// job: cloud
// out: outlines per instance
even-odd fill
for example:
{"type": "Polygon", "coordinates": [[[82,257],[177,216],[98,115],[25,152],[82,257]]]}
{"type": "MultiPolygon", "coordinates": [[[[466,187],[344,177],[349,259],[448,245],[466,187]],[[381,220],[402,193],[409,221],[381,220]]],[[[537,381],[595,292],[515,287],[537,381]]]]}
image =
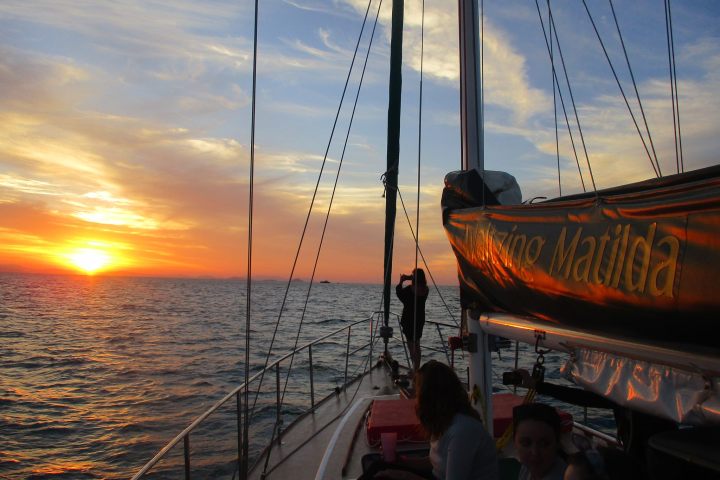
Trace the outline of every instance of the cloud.
{"type": "MultiPolygon", "coordinates": [[[[581,105],[579,112],[598,188],[604,188],[654,177],[650,160],[622,99],[615,96],[601,94],[581,105]]],[[[720,124],[720,100],[715,92],[720,91],[720,78],[712,66],[720,63],[720,48],[708,49],[705,40],[698,45],[689,46],[690,51],[704,51],[703,55],[696,58],[696,68],[704,69],[703,74],[693,79],[680,79],[679,83],[682,138],[686,171],[711,165],[717,162],[715,125],[720,124]]],[[[664,175],[675,173],[676,169],[675,147],[670,94],[667,80],[651,78],[639,85],[640,92],[655,148],[664,175]]],[[[548,131],[542,139],[528,132],[523,135],[534,142],[540,151],[550,155],[555,154],[555,144],[548,131]]],[[[648,151],[652,151],[636,101],[631,101],[637,121],[646,140],[648,151]]],[[[561,130],[563,137],[562,153],[567,156],[570,151],[566,133],[561,130]]],[[[575,159],[566,158],[567,166],[576,171],[575,159]]],[[[579,139],[576,136],[576,145],[580,150],[579,139]]],[[[691,57],[686,57],[683,61],[688,62],[691,57]]],[[[589,175],[586,180],[590,189],[589,175]]],[[[579,158],[584,165],[584,156],[579,158]]],[[[577,179],[577,173],[570,174],[577,179]]]]}
{"type": "MultiPolygon", "coordinates": [[[[508,35],[486,18],[484,49],[485,58],[484,81],[486,100],[489,104],[499,106],[510,111],[516,123],[522,124],[534,115],[547,109],[551,103],[546,93],[530,84],[524,58],[513,46],[508,35]]],[[[424,74],[429,78],[444,84],[458,85],[459,77],[458,37],[458,22],[456,8],[448,8],[447,2],[427,2],[425,9],[423,53],[422,65],[424,74]]],[[[421,43],[422,9],[420,0],[406,1],[404,20],[403,61],[418,72],[421,64],[421,43]]],[[[386,39],[390,37],[391,8],[387,6],[382,8],[380,18],[385,29],[386,39]]],[[[357,11],[364,11],[366,4],[363,0],[347,0],[357,11]]]]}
{"type": "MultiPolygon", "coordinates": [[[[82,86],[71,82],[53,83],[54,62],[39,61],[34,56],[21,56],[31,66],[44,66],[27,97],[43,92],[46,103],[8,102],[0,115],[3,189],[0,193],[3,223],[1,258],[23,258],[23,263],[88,242],[110,243],[124,255],[123,272],[134,274],[161,270],[167,274],[236,274],[241,271],[246,231],[248,150],[245,145],[232,138],[209,136],[200,131],[146,119],[77,108],[70,92],[82,86]]],[[[310,183],[298,181],[315,175],[323,157],[298,151],[266,152],[258,148],[256,188],[256,238],[262,240],[255,257],[267,275],[288,270],[312,191],[310,183]]],[[[379,225],[376,205],[359,201],[365,192],[360,188],[339,191],[335,206],[331,232],[346,245],[354,241],[349,232],[359,233],[357,225],[379,225]]],[[[327,206],[330,186],[323,184],[314,218],[320,218],[327,206]]],[[[381,188],[375,187],[373,192],[379,206],[381,188]]],[[[4,85],[13,88],[12,82],[3,77],[4,85]]],[[[328,166],[326,179],[335,178],[328,166]]],[[[329,166],[337,164],[337,160],[329,158],[329,166]]],[[[307,238],[317,240],[317,232],[307,238]]]]}
{"type": "MultiPolygon", "coordinates": [[[[1,252],[32,245],[27,262],[44,250],[98,240],[113,244],[128,258],[127,271],[233,274],[244,271],[248,200],[248,126],[252,53],[252,2],[194,2],[179,0],[129,4],[61,0],[29,3],[11,0],[0,4],[5,41],[0,50],[0,200],[3,221],[0,233],[0,264],[19,263],[1,252]]],[[[282,276],[290,265],[307,212],[325,144],[312,145],[332,125],[334,93],[340,93],[355,40],[347,25],[356,26],[368,3],[360,0],[290,0],[266,6],[258,62],[261,126],[256,147],[254,221],[256,272],[282,276]],[[300,22],[287,29],[287,21],[307,12],[332,15],[329,26],[300,22]]],[[[368,72],[361,101],[370,100],[373,106],[359,110],[351,142],[334,202],[321,264],[325,272],[347,264],[345,278],[380,279],[384,199],[378,177],[384,166],[374,164],[384,155],[385,79],[368,72]]],[[[527,193],[557,191],[553,162],[539,163],[555,156],[550,87],[532,83],[537,56],[519,54],[525,37],[495,17],[485,25],[487,133],[513,147],[523,144],[511,155],[534,162],[516,169],[527,193]]],[[[591,93],[578,102],[599,187],[652,173],[623,107],[591,71],[578,73],[579,84],[591,93]]],[[[699,74],[680,78],[681,109],[687,166],[704,165],[715,155],[713,126],[718,125],[718,48],[713,37],[680,47],[699,74]]],[[[457,116],[447,105],[457,106],[457,22],[454,3],[426,1],[424,72],[442,103],[431,105],[425,124],[436,126],[426,139],[447,131],[455,144],[457,116]]],[[[452,277],[454,261],[439,223],[440,167],[434,167],[423,187],[420,238],[429,260],[452,277]]],[[[664,172],[674,165],[671,123],[659,123],[655,118],[668,117],[667,89],[654,78],[644,78],[640,85],[664,172]]],[[[340,153],[333,148],[321,182],[306,248],[312,250],[318,242],[340,153]]],[[[407,3],[405,49],[406,66],[417,71],[420,60],[420,1],[407,3]]],[[[414,246],[404,218],[398,214],[397,264],[410,265],[414,260],[414,246]]],[[[579,189],[575,161],[562,139],[563,189],[579,189]]],[[[371,62],[384,75],[389,50],[378,34],[371,62]]],[[[407,202],[414,203],[413,182],[400,177],[407,202]]],[[[390,6],[386,3],[380,16],[387,39],[390,6]]],[[[444,144],[432,146],[437,152],[448,152],[444,144]]],[[[309,273],[305,262],[299,272],[309,273]]]]}

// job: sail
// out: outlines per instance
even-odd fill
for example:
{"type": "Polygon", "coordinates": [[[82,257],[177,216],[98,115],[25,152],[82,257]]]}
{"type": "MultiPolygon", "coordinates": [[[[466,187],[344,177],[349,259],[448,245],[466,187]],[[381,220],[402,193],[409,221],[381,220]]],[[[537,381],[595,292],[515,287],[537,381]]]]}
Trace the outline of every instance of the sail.
{"type": "Polygon", "coordinates": [[[530,316],[550,322],[584,328],[593,331],[674,344],[686,349],[701,346],[720,353],[715,334],[718,325],[720,273],[716,267],[720,262],[720,166],[586,194],[563,197],[540,203],[508,206],[499,205],[476,172],[453,173],[447,177],[443,200],[443,224],[457,259],[463,307],[530,316]]]}

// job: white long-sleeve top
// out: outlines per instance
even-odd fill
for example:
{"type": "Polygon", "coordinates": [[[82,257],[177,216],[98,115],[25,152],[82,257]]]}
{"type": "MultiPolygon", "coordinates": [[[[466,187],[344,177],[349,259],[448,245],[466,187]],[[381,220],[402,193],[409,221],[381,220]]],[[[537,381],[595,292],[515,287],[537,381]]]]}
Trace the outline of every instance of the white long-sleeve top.
{"type": "Polygon", "coordinates": [[[429,458],[433,468],[433,475],[440,480],[495,480],[499,479],[498,464],[494,443],[480,421],[472,417],[462,414],[456,414],[446,432],[436,440],[432,440],[429,458]]]}

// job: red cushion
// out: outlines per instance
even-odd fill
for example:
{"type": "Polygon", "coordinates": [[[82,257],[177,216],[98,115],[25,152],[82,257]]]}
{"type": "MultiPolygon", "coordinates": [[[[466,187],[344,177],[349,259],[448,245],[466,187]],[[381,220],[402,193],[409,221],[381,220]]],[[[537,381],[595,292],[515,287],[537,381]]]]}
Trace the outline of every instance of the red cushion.
{"type": "Polygon", "coordinates": [[[367,428],[367,438],[370,445],[375,445],[379,443],[380,439],[380,434],[386,432],[393,432],[397,433],[397,442],[412,441],[422,441],[426,440],[415,412],[416,399],[390,399],[388,400],[375,400],[371,408],[367,428]]]}
{"type": "MultiPolygon", "coordinates": [[[[379,444],[381,432],[397,432],[398,442],[419,441],[427,441],[415,412],[416,399],[390,399],[388,400],[375,400],[371,408],[367,428],[367,438],[370,445],[375,445],[379,444]]],[[[509,393],[493,394],[493,411],[494,415],[493,426],[495,437],[500,437],[512,422],[512,413],[514,407],[523,403],[523,397],[509,393]]],[[[558,410],[561,420],[561,432],[568,432],[572,431],[573,419],[571,414],[562,410],[558,410]]]]}

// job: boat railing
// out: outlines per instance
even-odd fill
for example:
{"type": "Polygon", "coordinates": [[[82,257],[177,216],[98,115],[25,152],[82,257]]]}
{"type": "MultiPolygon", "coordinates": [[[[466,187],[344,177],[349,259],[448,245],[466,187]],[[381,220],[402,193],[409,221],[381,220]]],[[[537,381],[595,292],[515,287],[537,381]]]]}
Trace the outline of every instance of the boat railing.
{"type": "MultiPolygon", "coordinates": [[[[282,423],[284,391],[281,387],[281,370],[286,363],[291,362],[300,354],[307,354],[310,404],[309,408],[297,414],[297,419],[315,410],[318,404],[352,383],[367,370],[367,364],[362,372],[350,375],[350,359],[363,350],[368,351],[368,357],[372,357],[372,350],[377,337],[376,328],[381,322],[382,312],[375,312],[370,317],[352,322],[311,341],[268,363],[266,367],[252,375],[249,379],[236,387],[212,405],[169,442],[133,476],[132,480],[142,479],[152,471],[181,443],[183,451],[182,467],[184,471],[184,478],[189,480],[191,471],[191,459],[190,436],[216,412],[235,398],[234,414],[237,425],[237,468],[242,470],[248,459],[243,457],[247,449],[243,449],[241,421],[243,408],[243,398],[247,388],[251,394],[254,390],[249,388],[266,377],[274,376],[275,389],[274,410],[275,419],[271,426],[275,433],[269,439],[261,451],[265,450],[273,441],[279,440],[282,435],[282,423]],[[317,361],[313,359],[313,347],[318,348],[332,338],[344,334],[344,367],[342,377],[342,386],[337,388],[317,402],[316,397],[315,372],[317,361]],[[353,328],[369,322],[372,335],[358,345],[351,342],[353,328]]],[[[447,323],[428,321],[427,323],[435,326],[444,349],[426,347],[434,351],[447,353],[446,343],[441,329],[458,327],[447,323]]],[[[400,323],[397,314],[392,313],[396,323],[400,323]]],[[[173,463],[172,468],[181,468],[173,463]]]]}
{"type": "Polygon", "coordinates": [[[343,389],[349,384],[348,379],[349,360],[351,356],[364,349],[372,348],[372,339],[351,350],[351,337],[352,329],[360,324],[371,323],[371,328],[376,315],[350,323],[327,334],[315,339],[268,363],[266,367],[252,375],[249,379],[233,389],[203,413],[167,444],[133,476],[132,480],[143,478],[179,444],[183,442],[183,458],[184,478],[190,479],[190,435],[213,414],[234,398],[236,403],[238,458],[238,466],[242,461],[242,440],[241,418],[243,395],[248,387],[274,372],[276,389],[275,396],[276,423],[279,429],[282,415],[281,366],[290,359],[306,351],[308,356],[308,362],[310,390],[310,408],[301,415],[314,410],[316,406],[314,372],[313,347],[347,331],[345,347],[345,360],[343,380],[343,389]]]}

